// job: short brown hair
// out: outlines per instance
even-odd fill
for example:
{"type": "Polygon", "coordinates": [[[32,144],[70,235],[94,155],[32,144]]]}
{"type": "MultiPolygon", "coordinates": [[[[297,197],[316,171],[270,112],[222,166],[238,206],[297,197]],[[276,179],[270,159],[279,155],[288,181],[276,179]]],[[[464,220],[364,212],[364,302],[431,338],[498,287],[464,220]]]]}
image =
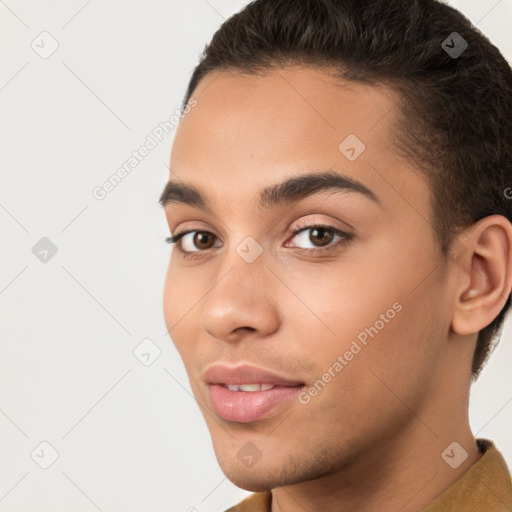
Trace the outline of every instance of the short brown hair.
{"type": "MultiPolygon", "coordinates": [[[[498,49],[458,11],[436,0],[254,0],[223,23],[204,50],[199,63],[193,72],[182,107],[186,106],[199,81],[210,72],[233,69],[246,73],[254,73],[286,64],[302,64],[334,68],[338,77],[359,82],[388,84],[399,93],[400,100],[395,146],[404,156],[417,164],[429,179],[433,200],[433,226],[444,255],[449,256],[456,235],[482,218],[494,214],[502,215],[512,222],[511,200],[506,197],[505,190],[512,185],[512,70],[498,49]]],[[[503,322],[511,302],[510,293],[505,305],[496,318],[480,332],[472,364],[473,379],[477,378],[491,351],[493,341],[501,331],[503,322]]]]}

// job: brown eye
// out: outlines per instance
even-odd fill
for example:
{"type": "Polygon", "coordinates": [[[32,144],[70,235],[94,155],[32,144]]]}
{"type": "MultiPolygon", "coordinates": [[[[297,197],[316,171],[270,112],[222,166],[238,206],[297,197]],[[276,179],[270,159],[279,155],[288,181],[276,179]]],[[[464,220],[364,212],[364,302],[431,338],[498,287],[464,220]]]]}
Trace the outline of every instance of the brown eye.
{"type": "Polygon", "coordinates": [[[327,245],[331,242],[334,237],[332,230],[322,227],[316,227],[310,230],[310,234],[309,239],[312,243],[321,247],[327,245]]]}
{"type": "Polygon", "coordinates": [[[214,235],[207,232],[203,232],[199,231],[194,235],[192,243],[196,247],[200,250],[206,250],[213,247],[214,235]]]}
{"type": "Polygon", "coordinates": [[[170,236],[166,240],[166,242],[177,245],[178,249],[185,253],[202,252],[214,247],[216,236],[209,232],[203,231],[192,230],[170,236]]]}
{"type": "Polygon", "coordinates": [[[305,254],[310,253],[319,253],[323,251],[340,248],[348,243],[352,240],[352,235],[344,232],[332,226],[316,225],[309,225],[296,230],[293,233],[292,241],[294,241],[293,246],[297,251],[305,254]]]}

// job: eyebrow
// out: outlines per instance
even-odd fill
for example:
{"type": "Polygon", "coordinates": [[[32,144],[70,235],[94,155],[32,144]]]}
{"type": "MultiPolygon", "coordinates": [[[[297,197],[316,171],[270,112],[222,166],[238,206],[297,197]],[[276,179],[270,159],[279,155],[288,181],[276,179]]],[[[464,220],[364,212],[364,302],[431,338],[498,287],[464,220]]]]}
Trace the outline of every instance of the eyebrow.
{"type": "MultiPolygon", "coordinates": [[[[321,172],[313,172],[290,178],[282,182],[266,187],[260,192],[259,207],[265,210],[274,207],[299,201],[305,198],[318,193],[333,190],[358,193],[370,199],[380,205],[380,201],[372,190],[354,179],[329,170],[321,172]]],[[[160,206],[165,207],[170,204],[177,203],[193,206],[205,211],[211,211],[207,200],[201,191],[192,185],[174,181],[169,181],[165,186],[159,200],[160,206]]]]}

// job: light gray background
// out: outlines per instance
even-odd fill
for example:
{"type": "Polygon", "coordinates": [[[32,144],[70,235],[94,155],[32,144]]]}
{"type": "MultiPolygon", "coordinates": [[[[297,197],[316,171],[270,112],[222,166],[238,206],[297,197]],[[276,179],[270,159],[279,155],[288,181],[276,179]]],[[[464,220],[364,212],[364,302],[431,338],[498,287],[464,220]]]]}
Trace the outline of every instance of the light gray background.
{"type": "MultiPolygon", "coordinates": [[[[167,178],[173,130],[102,201],[93,198],[92,190],[106,181],[180,105],[191,72],[202,49],[222,21],[245,5],[246,1],[206,0],[168,1],[72,0],[47,2],[0,0],[0,100],[1,178],[0,199],[1,248],[0,295],[0,512],[52,512],[221,511],[249,494],[229,483],[218,467],[200,410],[192,397],[186,373],[166,331],[162,309],[163,284],[171,247],[163,242],[169,231],[157,200],[167,178]],[[59,251],[42,263],[31,250],[42,237],[49,237],[59,251]],[[132,352],[147,337],[152,359],[159,348],[161,354],[149,367],[142,364],[132,352]],[[46,470],[39,466],[51,463],[52,451],[43,440],[59,453],[56,461],[46,470]],[[40,57],[50,50],[54,40],[60,45],[50,57],[40,57]]],[[[512,440],[508,433],[512,424],[511,326],[508,321],[499,347],[471,395],[471,423],[476,435],[494,439],[512,467],[512,440]]],[[[512,1],[459,1],[449,2],[464,12],[512,60],[512,1]]]]}

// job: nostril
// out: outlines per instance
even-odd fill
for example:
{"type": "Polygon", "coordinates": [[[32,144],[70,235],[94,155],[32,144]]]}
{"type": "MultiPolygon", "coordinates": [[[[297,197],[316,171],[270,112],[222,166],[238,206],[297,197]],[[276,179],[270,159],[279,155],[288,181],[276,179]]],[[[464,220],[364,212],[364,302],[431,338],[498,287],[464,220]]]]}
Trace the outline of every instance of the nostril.
{"type": "Polygon", "coordinates": [[[246,327],[240,327],[235,329],[234,332],[238,332],[240,330],[245,330],[243,329],[250,331],[248,332],[252,332],[256,331],[256,328],[250,327],[248,326],[244,326],[246,327]]]}

